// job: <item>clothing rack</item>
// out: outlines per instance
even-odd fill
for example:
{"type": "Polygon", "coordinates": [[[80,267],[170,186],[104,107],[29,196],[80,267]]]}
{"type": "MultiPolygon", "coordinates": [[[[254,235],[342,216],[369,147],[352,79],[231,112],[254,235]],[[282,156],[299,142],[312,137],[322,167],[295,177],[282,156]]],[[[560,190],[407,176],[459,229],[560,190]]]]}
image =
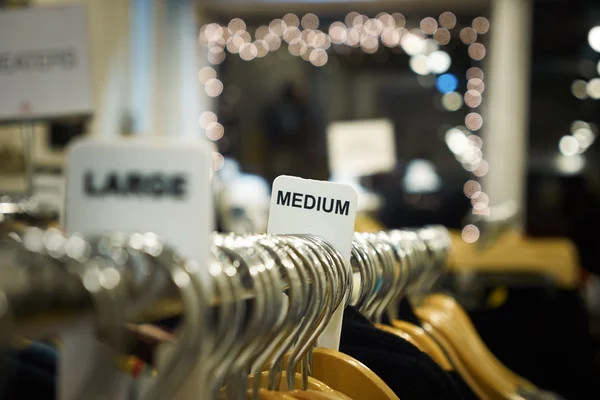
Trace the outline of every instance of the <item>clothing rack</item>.
{"type": "MultiPolygon", "coordinates": [[[[20,332],[30,335],[40,332],[44,334],[51,328],[64,325],[90,312],[93,306],[93,300],[86,286],[86,271],[94,267],[100,256],[106,263],[105,268],[112,266],[119,270],[119,278],[126,281],[127,291],[131,294],[128,313],[134,313],[137,320],[153,320],[169,317],[181,313],[181,304],[177,297],[176,286],[168,276],[162,263],[179,259],[175,251],[160,243],[154,235],[112,233],[108,235],[85,238],[78,235],[66,236],[56,229],[43,230],[29,227],[18,236],[14,234],[4,239],[0,247],[3,262],[0,271],[0,288],[7,298],[15,328],[20,332]],[[101,254],[100,248],[108,243],[130,254],[127,262],[101,254]],[[173,257],[167,259],[154,256],[152,246],[157,246],[173,257]],[[144,279],[139,278],[143,273],[144,279]]],[[[357,261],[359,257],[356,242],[353,251],[353,261],[357,261]]],[[[212,305],[216,305],[219,299],[212,299],[212,305]]],[[[394,235],[403,235],[402,231],[395,231],[394,235]]],[[[335,249],[329,246],[328,251],[335,253],[335,249]]],[[[354,265],[355,274],[358,268],[354,265]]]]}
{"type": "MultiPolygon", "coordinates": [[[[79,235],[65,236],[55,229],[28,228],[21,234],[4,238],[0,243],[0,294],[6,300],[0,318],[3,335],[0,342],[6,344],[13,334],[39,335],[55,332],[85,316],[93,316],[96,328],[105,343],[117,353],[124,348],[122,331],[125,323],[152,315],[155,319],[173,316],[155,310],[166,302],[179,306],[170,309],[183,310],[182,327],[176,351],[144,399],[164,399],[176,392],[195,365],[202,365],[200,340],[204,340],[204,346],[227,346],[218,341],[232,329],[238,329],[238,343],[245,343],[255,353],[239,353],[245,363],[236,359],[228,368],[230,376],[242,376],[251,364],[255,377],[275,351],[274,365],[282,364],[284,354],[293,348],[287,367],[287,386],[293,388],[296,368],[302,364],[302,388],[307,389],[313,346],[340,305],[352,305],[373,321],[380,321],[385,310],[402,296],[415,295],[428,290],[439,276],[449,248],[448,232],[439,226],[424,229],[373,233],[356,233],[353,240],[351,265],[347,265],[337,250],[320,238],[310,235],[251,235],[243,236],[214,234],[206,281],[202,281],[199,264],[186,260],[151,233],[115,233],[85,238],[79,235]],[[234,319],[214,321],[208,315],[218,306],[222,313],[233,313],[234,319]],[[251,298],[254,310],[249,321],[243,322],[245,311],[244,302],[251,298]],[[290,334],[306,318],[312,322],[296,334],[290,334]],[[277,318],[284,309],[287,314],[285,323],[277,318]],[[281,295],[288,293],[289,306],[284,305],[281,295]],[[301,346],[294,345],[298,333],[301,338],[301,346]]],[[[107,390],[112,362],[106,360],[82,387],[81,398],[107,390]]],[[[229,398],[241,398],[247,377],[228,386],[229,398]]],[[[216,379],[205,385],[211,399],[221,388],[224,381],[216,379]]],[[[271,388],[277,384],[274,369],[269,378],[271,388]]],[[[255,395],[260,382],[256,380],[255,395]]]]}

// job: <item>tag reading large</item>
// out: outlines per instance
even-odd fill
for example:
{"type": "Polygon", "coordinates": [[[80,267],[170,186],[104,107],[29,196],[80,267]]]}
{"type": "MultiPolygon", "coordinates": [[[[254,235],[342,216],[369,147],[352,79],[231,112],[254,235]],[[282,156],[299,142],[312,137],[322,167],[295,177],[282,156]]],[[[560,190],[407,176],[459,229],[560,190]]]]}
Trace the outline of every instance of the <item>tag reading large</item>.
{"type": "Polygon", "coordinates": [[[68,152],[65,222],[67,233],[80,232],[86,234],[104,233],[113,231],[140,232],[154,232],[188,258],[200,261],[207,259],[211,233],[214,227],[210,172],[213,160],[210,144],[200,141],[166,140],[143,140],[84,141],[78,143],[68,152]]]}
{"type": "MultiPolygon", "coordinates": [[[[165,243],[172,246],[186,258],[196,260],[203,266],[208,257],[214,223],[211,184],[212,149],[208,143],[202,141],[136,139],[132,140],[88,140],[77,143],[69,150],[67,159],[65,225],[67,233],[101,234],[113,231],[134,232],[154,232],[165,243]]],[[[70,400],[76,397],[99,348],[89,324],[71,329],[64,333],[65,340],[60,359],[59,400],[70,400]]],[[[210,282],[209,268],[198,268],[202,281],[210,282]]],[[[127,393],[123,391],[110,397],[116,400],[127,399],[127,393]]]]}
{"type": "MultiPolygon", "coordinates": [[[[357,204],[357,191],[352,185],[305,179],[289,176],[279,176],[273,183],[268,229],[269,234],[314,234],[326,240],[340,252],[345,262],[349,265],[357,204]]],[[[341,305],[335,312],[330,322],[318,341],[318,346],[338,350],[342,324],[343,309],[341,305]]]]}

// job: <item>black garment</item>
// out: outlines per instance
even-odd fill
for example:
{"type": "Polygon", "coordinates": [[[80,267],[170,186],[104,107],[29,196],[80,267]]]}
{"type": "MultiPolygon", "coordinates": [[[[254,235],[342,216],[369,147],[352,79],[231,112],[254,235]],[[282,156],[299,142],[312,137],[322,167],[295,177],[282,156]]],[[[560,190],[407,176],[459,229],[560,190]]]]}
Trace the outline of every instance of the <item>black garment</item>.
{"type": "Polygon", "coordinates": [[[479,400],[479,397],[476,395],[458,372],[450,372],[449,374],[458,387],[465,400],[479,400]]]}
{"type": "Polygon", "coordinates": [[[24,399],[51,400],[55,400],[56,384],[56,377],[45,370],[35,365],[20,360],[18,356],[14,354],[9,354],[3,362],[6,367],[6,374],[2,378],[2,382],[0,386],[0,398],[4,400],[19,400],[24,399]]]}
{"type": "Polygon", "coordinates": [[[525,287],[521,288],[509,288],[507,301],[500,307],[492,309],[484,307],[470,311],[469,314],[479,334],[491,351],[502,363],[540,388],[556,393],[570,400],[589,399],[591,395],[600,393],[600,383],[593,362],[593,347],[588,328],[588,319],[583,303],[576,290],[550,290],[537,287],[525,287]]]}
{"type": "Polygon", "coordinates": [[[349,307],[345,309],[341,338],[340,351],[351,356],[364,364],[376,374],[403,400],[451,399],[460,400],[464,399],[458,386],[446,372],[441,369],[428,355],[401,338],[376,328],[354,308],[349,307]]]}

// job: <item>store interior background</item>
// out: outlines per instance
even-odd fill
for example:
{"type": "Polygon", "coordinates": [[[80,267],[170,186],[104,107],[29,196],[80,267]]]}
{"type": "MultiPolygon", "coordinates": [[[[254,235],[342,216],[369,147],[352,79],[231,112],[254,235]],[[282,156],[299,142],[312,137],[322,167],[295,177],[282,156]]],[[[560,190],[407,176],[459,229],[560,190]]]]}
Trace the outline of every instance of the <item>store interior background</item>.
{"type": "MultiPolygon", "coordinates": [[[[225,184],[237,168],[247,175],[234,183],[235,201],[252,200],[258,204],[236,204],[236,210],[247,206],[249,219],[256,211],[258,222],[250,227],[229,222],[226,209],[221,216],[221,229],[255,230],[264,225],[265,199],[273,177],[283,174],[326,180],[331,178],[327,158],[327,126],[336,121],[387,119],[393,121],[397,164],[393,170],[360,178],[361,185],[380,200],[369,213],[384,226],[391,228],[440,223],[459,232],[473,220],[474,201],[465,196],[465,181],[479,180],[487,199],[474,215],[485,220],[487,211],[513,197],[520,209],[509,225],[535,238],[569,238],[576,247],[583,280],[573,289],[585,297],[591,335],[600,344],[600,297],[596,275],[600,274],[600,146],[592,141],[600,132],[600,54],[589,45],[589,31],[600,23],[600,3],[593,0],[500,0],[491,2],[470,0],[371,1],[361,2],[216,0],[191,2],[173,1],[173,8],[158,2],[149,7],[145,1],[86,0],[90,15],[91,83],[97,112],[90,118],[60,120],[35,124],[34,160],[36,189],[42,198],[59,206],[58,194],[65,156],[64,149],[70,139],[79,136],[191,135],[212,137],[220,155],[215,160],[225,184]],[[234,18],[242,18],[254,39],[255,29],[289,13],[317,15],[324,33],[334,21],[344,21],[353,10],[374,18],[379,12],[403,13],[408,29],[417,28],[422,20],[450,10],[458,20],[449,45],[440,46],[452,59],[447,73],[456,76],[460,107],[436,85],[436,74],[419,75],[406,53],[382,46],[372,55],[360,48],[332,45],[325,65],[318,67],[300,57],[292,55],[284,41],[279,50],[248,62],[225,50],[225,61],[212,63],[193,23],[226,25],[234,18]],[[465,124],[465,116],[474,110],[483,116],[482,128],[472,132],[483,140],[482,157],[489,161],[489,169],[478,169],[477,177],[456,159],[448,132],[465,124]],[[490,21],[489,32],[478,36],[487,53],[481,61],[474,60],[458,33],[479,16],[490,21]],[[461,99],[467,88],[466,70],[479,66],[485,74],[482,105],[472,111],[461,99]],[[495,12],[516,13],[531,6],[530,13],[514,23],[515,32],[497,32],[495,12]],[[223,87],[202,85],[202,68],[213,68],[223,87]],[[206,111],[214,112],[222,129],[206,130],[200,114],[206,111]],[[286,127],[275,122],[279,117],[293,121],[287,140],[276,136],[286,127]],[[498,71],[508,65],[515,74],[504,71],[491,76],[496,61],[498,71]],[[493,83],[502,82],[504,94],[497,97],[493,83]],[[515,35],[512,42],[496,38],[503,35],[515,35]],[[511,59],[500,62],[495,50],[511,59]],[[498,50],[494,44],[514,46],[498,50]]],[[[0,125],[0,194],[17,194],[27,190],[19,124],[0,125]]],[[[523,286],[532,277],[495,273],[493,277],[481,278],[482,286],[523,286]]],[[[43,0],[29,1],[2,0],[0,7],[67,4],[72,1],[43,0]]],[[[504,29],[512,24],[499,21],[504,29]]],[[[474,300],[471,309],[481,306],[474,300]]]]}

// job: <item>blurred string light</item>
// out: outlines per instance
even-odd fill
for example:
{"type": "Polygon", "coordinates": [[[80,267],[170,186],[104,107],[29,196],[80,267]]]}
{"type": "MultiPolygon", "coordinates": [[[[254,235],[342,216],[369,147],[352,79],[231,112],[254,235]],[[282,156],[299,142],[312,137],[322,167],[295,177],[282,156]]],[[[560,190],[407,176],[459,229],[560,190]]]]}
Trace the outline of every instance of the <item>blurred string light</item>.
{"type": "Polygon", "coordinates": [[[587,84],[586,88],[586,92],[589,97],[593,99],[600,99],[600,78],[595,78],[590,80],[587,84]]]}
{"type": "Polygon", "coordinates": [[[559,141],[558,148],[562,156],[567,157],[571,157],[580,155],[586,151],[594,142],[596,137],[596,130],[595,126],[580,120],[576,120],[571,125],[571,135],[564,135],[559,141]]]}
{"type": "Polygon", "coordinates": [[[476,225],[472,225],[474,224],[469,224],[464,227],[461,234],[463,240],[467,243],[474,243],[478,240],[480,236],[480,232],[476,225]]]}
{"type": "Polygon", "coordinates": [[[214,170],[217,171],[223,168],[225,160],[222,154],[218,152],[213,152],[214,170]]]}
{"type": "Polygon", "coordinates": [[[469,45],[475,43],[477,40],[477,32],[471,27],[464,27],[460,32],[459,36],[462,42],[469,45]]]}
{"type": "Polygon", "coordinates": [[[441,26],[446,29],[451,29],[455,27],[457,20],[456,16],[452,12],[446,11],[448,12],[444,12],[440,15],[439,20],[441,26]]]}
{"type": "Polygon", "coordinates": [[[437,50],[430,54],[427,58],[427,63],[429,71],[430,71],[436,74],[441,74],[446,72],[450,68],[451,64],[451,58],[447,52],[437,50]]]}
{"type": "Polygon", "coordinates": [[[573,95],[577,98],[581,100],[587,99],[588,98],[587,89],[587,83],[583,80],[575,80],[571,85],[571,91],[573,95]]]}
{"type": "MultiPolygon", "coordinates": [[[[310,13],[300,16],[290,13],[273,20],[267,25],[258,26],[252,35],[245,21],[240,18],[234,18],[225,25],[210,23],[199,29],[199,42],[208,47],[207,57],[210,64],[219,66],[226,58],[226,53],[235,54],[245,61],[251,61],[279,50],[284,42],[290,54],[299,57],[317,67],[322,67],[331,62],[327,52],[333,45],[336,52],[348,55],[351,48],[361,49],[362,53],[373,54],[378,60],[382,60],[381,44],[395,53],[405,52],[410,58],[409,66],[422,80],[432,77],[430,87],[434,85],[442,95],[441,102],[445,110],[457,111],[465,104],[472,110],[465,118],[465,126],[453,131],[447,138],[449,145],[464,167],[478,177],[485,176],[489,167],[481,157],[482,140],[468,132],[480,130],[483,123],[481,115],[473,110],[480,106],[485,88],[483,71],[478,67],[472,67],[466,72],[467,90],[464,94],[457,92],[459,80],[455,75],[447,73],[452,63],[450,55],[438,47],[450,44],[452,37],[450,30],[457,26],[457,18],[451,11],[441,13],[438,18],[428,17],[421,19],[418,28],[407,29],[405,16],[400,13],[381,12],[372,18],[357,12],[349,12],[345,18],[319,30],[321,23],[317,15],[310,13]]],[[[486,56],[486,47],[477,40],[489,31],[490,23],[484,16],[473,19],[471,25],[462,29],[458,36],[463,43],[468,45],[468,56],[475,61],[480,61],[486,56]]],[[[213,67],[203,67],[198,73],[198,78],[208,96],[217,97],[225,91],[213,67]]],[[[224,129],[213,112],[205,112],[200,117],[199,121],[208,138],[215,141],[223,138],[224,129]]],[[[572,90],[579,96],[600,98],[600,79],[574,83],[572,90]]],[[[586,129],[582,128],[572,134],[580,149],[594,141],[586,129]]],[[[589,40],[593,49],[600,49],[600,26],[590,31],[589,40]]],[[[219,153],[215,153],[215,169],[220,168],[224,160],[219,153]]],[[[474,202],[474,211],[482,211],[484,202],[474,202]]],[[[228,103],[235,103],[233,95],[227,90],[228,103]]],[[[474,239],[470,230],[470,240],[474,239]]]]}
{"type": "Polygon", "coordinates": [[[559,149],[561,153],[565,156],[573,156],[579,153],[580,148],[579,147],[579,142],[574,137],[569,135],[565,135],[560,139],[559,144],[559,149]]]}
{"type": "Polygon", "coordinates": [[[437,77],[436,82],[436,87],[439,92],[443,94],[453,92],[457,89],[458,85],[458,80],[456,76],[450,73],[444,74],[437,77]]]}
{"type": "Polygon", "coordinates": [[[596,26],[591,29],[588,34],[588,40],[589,44],[594,51],[599,52],[600,52],[600,26],[596,26]]]}
{"type": "Polygon", "coordinates": [[[441,99],[442,105],[447,111],[457,111],[462,107],[463,103],[463,98],[461,94],[453,91],[454,92],[449,92],[444,94],[441,99]]]}
{"type": "Polygon", "coordinates": [[[451,34],[449,30],[445,28],[440,28],[436,30],[436,31],[433,35],[434,40],[440,45],[446,45],[450,42],[451,38],[451,34]]]}

